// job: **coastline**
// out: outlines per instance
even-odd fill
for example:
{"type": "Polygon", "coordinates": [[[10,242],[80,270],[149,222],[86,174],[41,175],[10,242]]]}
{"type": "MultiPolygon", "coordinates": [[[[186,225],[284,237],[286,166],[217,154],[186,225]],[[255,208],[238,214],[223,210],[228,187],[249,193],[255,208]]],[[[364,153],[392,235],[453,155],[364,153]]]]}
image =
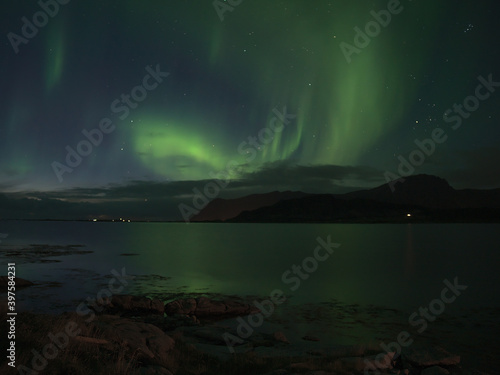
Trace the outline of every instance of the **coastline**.
{"type": "MultiPolygon", "coordinates": [[[[62,340],[67,343],[53,359],[47,358],[47,366],[39,373],[152,374],[293,374],[297,373],[322,374],[404,373],[413,374],[425,374],[442,370],[452,374],[486,374],[498,360],[493,350],[489,355],[477,347],[477,342],[488,342],[470,334],[472,328],[485,330],[494,329],[498,311],[494,309],[474,318],[470,316],[447,316],[439,319],[422,335],[415,335],[413,344],[401,348],[401,353],[383,351],[382,342],[390,347],[400,331],[408,328],[403,319],[406,312],[374,306],[345,305],[335,301],[320,304],[284,305],[273,314],[266,315],[259,326],[257,315],[263,311],[251,306],[253,298],[217,295],[212,298],[189,295],[177,295],[167,303],[141,296],[117,295],[111,298],[75,311],[55,315],[20,312],[18,316],[17,365],[33,363],[33,350],[41,353],[71,324],[74,335],[62,340]],[[253,330],[248,337],[241,337],[241,321],[254,322],[246,325],[253,330]],[[232,348],[227,342],[236,343],[232,348]]],[[[5,365],[0,370],[8,375],[10,369],[5,365]]],[[[45,362],[39,357],[37,364],[45,362]]]]}

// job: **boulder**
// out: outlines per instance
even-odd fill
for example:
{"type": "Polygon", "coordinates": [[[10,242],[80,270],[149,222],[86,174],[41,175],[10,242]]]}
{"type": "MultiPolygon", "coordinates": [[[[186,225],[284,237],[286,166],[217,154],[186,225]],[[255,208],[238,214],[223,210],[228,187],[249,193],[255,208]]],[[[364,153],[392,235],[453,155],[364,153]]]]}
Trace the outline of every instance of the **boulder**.
{"type": "Polygon", "coordinates": [[[449,371],[441,367],[437,366],[433,366],[425,369],[421,372],[421,375],[449,375],[450,373],[449,371]]]}
{"type": "Polygon", "coordinates": [[[281,342],[289,344],[289,342],[287,338],[283,332],[280,332],[278,331],[273,333],[273,337],[275,341],[281,342]]]}
{"type": "Polygon", "coordinates": [[[146,297],[141,296],[123,295],[113,295],[109,304],[101,303],[104,307],[104,313],[108,314],[127,315],[147,315],[154,314],[163,316],[164,312],[164,306],[162,301],[156,299],[152,300],[146,297]]]}
{"type": "Polygon", "coordinates": [[[195,312],[197,304],[195,298],[190,298],[186,299],[180,299],[166,304],[164,310],[167,315],[173,315],[177,314],[184,315],[191,315],[195,312]]]}
{"type": "Polygon", "coordinates": [[[256,307],[239,301],[229,300],[227,299],[223,301],[226,306],[226,312],[235,316],[248,315],[248,314],[260,312],[256,307]]]}
{"type": "Polygon", "coordinates": [[[205,297],[201,297],[196,299],[196,309],[194,313],[197,317],[218,316],[226,314],[227,308],[226,304],[222,302],[209,299],[205,297]]]}
{"type": "Polygon", "coordinates": [[[174,375],[170,371],[163,367],[159,366],[149,366],[145,367],[141,367],[133,372],[133,375],[174,375]]]}
{"type": "Polygon", "coordinates": [[[226,345],[226,342],[224,338],[224,333],[226,333],[225,329],[221,327],[214,327],[207,326],[200,328],[193,331],[191,335],[203,342],[216,345],[226,345]]]}
{"type": "Polygon", "coordinates": [[[382,369],[392,369],[392,362],[395,354],[393,351],[388,353],[381,353],[377,355],[362,357],[351,357],[341,358],[335,362],[339,365],[341,365],[342,370],[347,371],[355,371],[369,373],[382,369]]]}
{"type": "Polygon", "coordinates": [[[102,334],[102,339],[116,343],[123,348],[127,348],[141,359],[159,363],[167,359],[169,351],[173,349],[175,342],[171,337],[166,334],[159,328],[151,324],[135,321],[125,318],[116,318],[112,319],[103,319],[94,323],[102,334]]]}
{"type": "Polygon", "coordinates": [[[259,312],[260,310],[248,304],[239,301],[231,300],[218,301],[204,297],[200,297],[195,299],[191,298],[177,300],[170,302],[165,305],[165,313],[168,315],[193,315],[199,318],[223,318],[233,316],[237,316],[246,315],[259,312]]]}
{"type": "Polygon", "coordinates": [[[440,347],[432,347],[430,348],[419,349],[411,348],[407,348],[402,351],[402,359],[403,363],[408,363],[414,366],[419,367],[446,366],[450,366],[457,365],[460,363],[460,356],[458,355],[451,354],[444,349],[440,347]]]}
{"type": "Polygon", "coordinates": [[[320,341],[320,339],[316,337],[307,335],[305,336],[303,336],[302,339],[308,341],[312,341],[316,342],[320,341]]]}

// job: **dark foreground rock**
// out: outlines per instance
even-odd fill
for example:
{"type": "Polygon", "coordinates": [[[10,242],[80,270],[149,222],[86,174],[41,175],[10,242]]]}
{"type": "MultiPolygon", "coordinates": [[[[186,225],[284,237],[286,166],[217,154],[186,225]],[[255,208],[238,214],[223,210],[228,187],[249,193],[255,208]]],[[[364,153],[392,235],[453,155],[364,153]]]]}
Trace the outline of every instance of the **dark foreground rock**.
{"type": "Polygon", "coordinates": [[[168,315],[193,315],[199,318],[222,318],[236,316],[246,315],[261,312],[256,307],[249,304],[234,300],[229,300],[229,299],[221,301],[214,300],[204,297],[197,298],[193,298],[181,299],[165,304],[165,313],[168,315]]]}
{"type": "Polygon", "coordinates": [[[413,366],[421,367],[446,366],[456,366],[460,364],[460,356],[452,354],[448,352],[444,349],[440,347],[434,347],[422,349],[416,349],[411,347],[402,351],[402,360],[403,364],[407,363],[413,366]]]}
{"type": "Polygon", "coordinates": [[[113,314],[122,316],[143,315],[147,315],[154,314],[163,316],[164,312],[164,306],[163,302],[157,299],[153,300],[149,298],[140,296],[124,295],[113,295],[109,303],[100,303],[104,308],[102,312],[109,314],[113,314]]]}
{"type": "Polygon", "coordinates": [[[146,367],[142,367],[138,369],[133,372],[133,375],[174,375],[169,370],[163,367],[159,366],[148,366],[146,367]]]}
{"type": "Polygon", "coordinates": [[[169,352],[173,349],[175,342],[170,336],[154,325],[132,320],[126,318],[107,316],[93,323],[101,334],[101,339],[117,344],[120,348],[129,350],[132,353],[139,359],[151,361],[154,363],[159,364],[167,360],[169,352]]]}
{"type": "MultiPolygon", "coordinates": [[[[478,375],[483,373],[461,369],[460,356],[439,347],[413,345],[403,350],[400,356],[389,353],[380,353],[380,344],[338,345],[336,337],[329,342],[329,334],[337,335],[335,330],[325,335],[320,331],[303,331],[294,329],[295,315],[290,313],[294,320],[268,319],[254,315],[243,316],[258,312],[255,307],[238,299],[184,298],[163,305],[161,301],[139,296],[122,295],[98,302],[99,314],[82,316],[75,312],[52,315],[25,313],[16,318],[16,353],[19,363],[34,368],[43,361],[33,353],[45,353],[51,358],[44,373],[84,375],[88,373],[101,374],[154,375],[268,374],[283,375],[305,374],[322,375],[336,374],[349,375],[373,374],[426,375],[478,375]],[[59,346],[60,352],[55,358],[50,351],[53,343],[59,346]],[[71,335],[67,329],[69,323],[73,325],[71,335]]],[[[0,362],[0,374],[10,374],[12,369],[0,362]]],[[[7,320],[0,322],[0,330],[7,331],[7,320]]]]}
{"type": "Polygon", "coordinates": [[[421,375],[448,375],[451,373],[446,369],[438,366],[434,366],[424,369],[421,373],[421,375]]]}
{"type": "MultiPolygon", "coordinates": [[[[236,323],[243,319],[237,317],[209,322],[195,322],[192,315],[136,315],[132,317],[104,314],[97,315],[91,318],[73,313],[66,313],[59,316],[46,316],[34,314],[22,314],[26,319],[18,325],[19,340],[16,347],[19,363],[33,366],[33,347],[40,353],[48,353],[47,348],[51,341],[58,343],[63,349],[59,355],[48,361],[45,373],[85,375],[89,373],[138,375],[267,374],[285,375],[302,374],[327,375],[331,374],[354,375],[368,374],[447,375],[472,375],[480,372],[469,372],[459,367],[461,357],[452,354],[441,348],[408,348],[396,359],[393,353],[379,353],[379,346],[336,346],[320,341],[303,340],[303,335],[278,330],[281,326],[277,323],[264,323],[248,335],[238,339],[240,332],[236,323]],[[60,334],[69,323],[73,324],[75,335],[67,338],[60,334]],[[227,338],[228,334],[239,342],[232,347],[227,338]]],[[[114,306],[137,307],[151,310],[152,303],[123,296],[115,301],[114,306]]],[[[226,311],[228,304],[201,300],[201,311],[213,312],[213,305],[220,315],[226,311]],[[223,311],[220,303],[226,307],[223,311]]],[[[199,301],[194,300],[195,305],[190,301],[177,301],[177,306],[183,302],[193,314],[197,310],[199,301]]],[[[0,364],[0,373],[10,374],[8,366],[0,364]]],[[[0,322],[0,329],[6,330],[7,322],[0,322]]]]}

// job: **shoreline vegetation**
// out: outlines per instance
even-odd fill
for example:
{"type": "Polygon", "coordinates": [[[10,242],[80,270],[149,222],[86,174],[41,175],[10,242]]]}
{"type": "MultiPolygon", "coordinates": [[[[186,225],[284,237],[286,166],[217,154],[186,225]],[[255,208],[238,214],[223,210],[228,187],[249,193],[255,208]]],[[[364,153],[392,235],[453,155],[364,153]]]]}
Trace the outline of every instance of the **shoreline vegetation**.
{"type": "MultiPolygon", "coordinates": [[[[1,374],[129,374],[133,375],[146,374],[206,375],[213,374],[266,374],[270,375],[305,374],[325,375],[330,374],[411,374],[420,375],[443,374],[488,374],[469,367],[485,369],[485,363],[494,368],[492,361],[498,361],[493,349],[485,358],[478,358],[476,353],[464,351],[462,359],[457,344],[463,333],[470,341],[471,347],[475,346],[473,338],[467,336],[464,321],[454,321],[448,316],[435,323],[435,331],[430,330],[412,344],[398,349],[394,341],[404,326],[396,310],[335,303],[286,307],[278,314],[265,316],[266,308],[258,309],[247,299],[235,296],[209,296],[176,295],[169,302],[137,295],[114,295],[108,299],[96,300],[77,310],[56,315],[22,311],[17,315],[16,348],[16,366],[20,372],[14,370],[5,362],[0,367],[1,374]],[[349,338],[350,344],[336,344],[340,337],[349,338]],[[383,347],[395,350],[384,352],[383,347]],[[450,326],[455,326],[455,332],[450,331],[450,326]],[[364,325],[365,333],[358,331],[364,325]],[[308,328],[304,329],[303,323],[308,323],[308,328]]],[[[0,324],[3,333],[9,329],[4,318],[0,324]]],[[[498,311],[491,311],[492,325],[498,311]]],[[[28,287],[32,284],[26,280],[18,280],[28,287]]],[[[2,303],[1,312],[4,316],[6,303],[2,303]]]]}

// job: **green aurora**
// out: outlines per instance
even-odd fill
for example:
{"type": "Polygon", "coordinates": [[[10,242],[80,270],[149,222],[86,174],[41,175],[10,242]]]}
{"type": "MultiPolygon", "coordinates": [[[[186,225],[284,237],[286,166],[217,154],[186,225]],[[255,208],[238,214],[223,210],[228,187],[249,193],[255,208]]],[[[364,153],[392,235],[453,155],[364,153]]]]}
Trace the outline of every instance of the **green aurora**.
{"type": "MultiPolygon", "coordinates": [[[[168,2],[153,0],[147,6],[128,0],[119,4],[69,3],[27,44],[20,45],[21,53],[6,58],[9,64],[22,67],[23,71],[8,87],[10,91],[3,120],[7,133],[1,153],[4,161],[17,177],[4,174],[13,185],[35,180],[39,189],[119,183],[131,180],[189,181],[204,180],[228,168],[228,163],[237,163],[230,176],[236,180],[276,163],[305,166],[365,166],[382,170],[396,166],[395,155],[411,150],[413,139],[436,125],[424,122],[426,118],[439,118],[455,99],[450,91],[462,99],[469,91],[468,81],[455,78],[471,74],[470,68],[480,57],[461,58],[461,47],[450,44],[451,32],[443,32],[441,21],[449,9],[448,3],[400,1],[401,12],[392,16],[389,23],[347,62],[341,43],[355,44],[356,26],[363,30],[374,18],[372,13],[387,9],[388,1],[364,3],[337,1],[311,3],[301,0],[281,2],[246,1],[226,14],[222,23],[211,3],[185,2],[174,7],[168,2]],[[112,118],[117,128],[73,171],[65,174],[64,185],[58,182],[50,165],[55,161],[64,163],[68,147],[75,149],[83,139],[82,130],[96,128],[104,117],[112,118]],[[171,75],[122,121],[110,110],[110,104],[142,82],[145,67],[158,65],[171,75]],[[276,112],[284,109],[295,118],[282,131],[268,133],[276,112]],[[446,63],[434,64],[433,57],[448,50],[459,62],[451,66],[446,63]],[[434,81],[442,76],[440,85],[423,93],[423,82],[434,81]],[[435,107],[432,113],[418,103],[435,107]],[[269,142],[262,142],[259,134],[265,134],[269,142]],[[250,142],[256,136],[258,144],[250,142]]],[[[455,13],[463,18],[467,8],[456,7],[455,13]]],[[[19,19],[13,19],[8,27],[20,29],[19,19]]],[[[471,39],[467,45],[480,49],[471,39]]],[[[445,150],[453,146],[451,142],[441,148],[445,150]]],[[[472,74],[488,74],[487,70],[472,74]]]]}

